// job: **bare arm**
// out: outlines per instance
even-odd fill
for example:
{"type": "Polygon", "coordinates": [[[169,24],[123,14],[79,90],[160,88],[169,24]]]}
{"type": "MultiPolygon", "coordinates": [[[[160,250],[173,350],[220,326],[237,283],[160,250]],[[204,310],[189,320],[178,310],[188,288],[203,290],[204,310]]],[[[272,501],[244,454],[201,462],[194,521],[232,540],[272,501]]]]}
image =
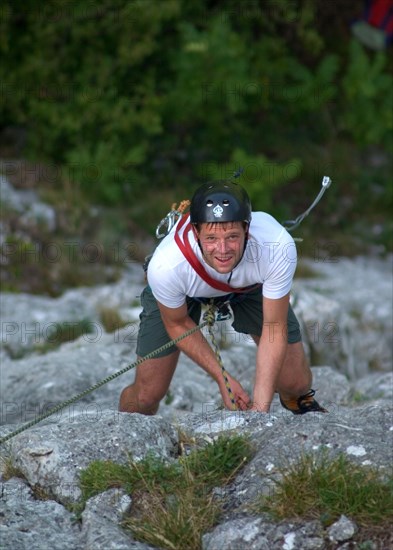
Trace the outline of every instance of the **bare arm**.
{"type": "Polygon", "coordinates": [[[258,345],[256,365],[256,372],[252,410],[264,412],[268,412],[272,401],[278,379],[285,357],[287,349],[287,320],[289,301],[289,293],[281,299],[274,299],[263,298],[263,314],[264,320],[262,334],[258,345]]]}
{"type": "MultiPolygon", "coordinates": [[[[199,330],[180,341],[176,346],[211,376],[218,384],[225,405],[230,408],[231,404],[222,373],[221,368],[213,351],[209,344],[199,330]]],[[[189,317],[186,304],[178,308],[169,308],[163,305],[158,302],[160,313],[166,329],[171,339],[177,338],[183,334],[188,330],[196,326],[193,320],[189,317]]],[[[242,410],[246,409],[250,400],[247,394],[235,379],[229,376],[229,382],[237,404],[238,408],[242,410]]]]}

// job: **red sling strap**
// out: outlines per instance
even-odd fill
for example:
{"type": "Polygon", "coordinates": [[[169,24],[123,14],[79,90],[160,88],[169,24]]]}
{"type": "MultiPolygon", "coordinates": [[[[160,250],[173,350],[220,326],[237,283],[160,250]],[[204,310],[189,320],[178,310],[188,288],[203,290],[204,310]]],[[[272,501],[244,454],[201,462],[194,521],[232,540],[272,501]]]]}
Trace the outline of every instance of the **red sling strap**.
{"type": "Polygon", "coordinates": [[[175,240],[179,248],[187,260],[200,277],[213,288],[229,293],[241,293],[250,292],[255,289],[261,287],[261,283],[242,288],[235,288],[225,283],[216,280],[210,276],[203,266],[194,252],[189,242],[188,234],[192,229],[190,222],[184,229],[183,234],[183,241],[181,240],[180,231],[189,219],[189,214],[182,217],[175,230],[175,240]]]}

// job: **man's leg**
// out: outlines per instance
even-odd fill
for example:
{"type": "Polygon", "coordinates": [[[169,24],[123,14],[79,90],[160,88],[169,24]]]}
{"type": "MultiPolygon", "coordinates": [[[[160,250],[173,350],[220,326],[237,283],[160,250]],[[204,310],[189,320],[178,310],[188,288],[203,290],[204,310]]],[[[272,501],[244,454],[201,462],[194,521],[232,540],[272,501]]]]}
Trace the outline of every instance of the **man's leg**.
{"type": "Polygon", "coordinates": [[[280,373],[276,389],[279,393],[282,400],[285,401],[305,394],[310,390],[312,383],[312,375],[311,370],[306,359],[302,342],[296,342],[298,343],[288,344],[286,356],[280,373]]]}
{"type": "Polygon", "coordinates": [[[311,370],[305,357],[303,346],[301,342],[288,344],[287,353],[278,379],[277,388],[282,406],[295,414],[303,414],[309,412],[328,412],[325,408],[321,407],[314,397],[315,391],[311,389],[312,379],[312,375],[311,370]]]}
{"type": "Polygon", "coordinates": [[[148,415],[154,415],[158,410],[160,401],[164,398],[167,392],[178,362],[179,355],[179,351],[176,351],[164,357],[147,360],[137,367],[134,383],[124,388],[120,396],[119,411],[131,413],[135,412],[148,415]]]}
{"type": "MultiPolygon", "coordinates": [[[[307,361],[304,351],[303,345],[301,341],[292,344],[288,343],[286,355],[279,376],[275,391],[279,393],[281,404],[286,408],[295,414],[302,414],[313,411],[320,412],[327,412],[313,397],[315,392],[311,389],[312,381],[312,373],[307,361]]],[[[260,338],[257,336],[252,336],[258,346],[260,338]]]]}
{"type": "MultiPolygon", "coordinates": [[[[312,383],[312,374],[305,355],[302,342],[297,342],[292,344],[288,344],[286,355],[277,383],[276,390],[280,395],[283,400],[289,399],[303,395],[309,391],[312,383]]],[[[258,346],[259,345],[260,337],[253,334],[252,338],[258,346]]]]}
{"type": "MultiPolygon", "coordinates": [[[[313,397],[315,392],[311,389],[312,379],[312,373],[305,356],[303,345],[301,341],[301,335],[299,323],[290,305],[288,311],[287,329],[285,336],[288,342],[286,355],[275,388],[280,395],[281,404],[295,414],[301,414],[312,411],[326,412],[313,397]]],[[[248,295],[232,307],[235,313],[235,321],[232,326],[239,332],[250,334],[258,346],[260,339],[259,335],[263,332],[263,297],[256,292],[248,295]]]]}

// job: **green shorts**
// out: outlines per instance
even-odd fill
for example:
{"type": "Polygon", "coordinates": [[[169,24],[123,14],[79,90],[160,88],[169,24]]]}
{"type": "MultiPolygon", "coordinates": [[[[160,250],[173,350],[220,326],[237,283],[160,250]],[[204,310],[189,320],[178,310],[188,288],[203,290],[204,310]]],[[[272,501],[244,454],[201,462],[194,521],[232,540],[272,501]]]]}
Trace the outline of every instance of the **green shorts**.
{"type": "MultiPolygon", "coordinates": [[[[140,325],[138,334],[136,351],[138,356],[143,357],[158,348],[170,341],[161,318],[160,312],[156,301],[149,286],[146,286],[141,294],[141,304],[143,309],[140,315],[140,325]]],[[[261,288],[249,293],[237,294],[228,296],[234,319],[232,326],[236,332],[251,335],[261,335],[263,325],[261,288]]],[[[289,305],[287,328],[285,335],[289,344],[301,341],[301,335],[299,323],[291,307],[289,305]]],[[[202,299],[187,297],[188,313],[197,325],[200,322],[202,299]]],[[[176,351],[177,347],[174,345],[155,356],[160,357],[166,356],[176,351]]],[[[225,296],[216,299],[222,301],[225,296]]]]}

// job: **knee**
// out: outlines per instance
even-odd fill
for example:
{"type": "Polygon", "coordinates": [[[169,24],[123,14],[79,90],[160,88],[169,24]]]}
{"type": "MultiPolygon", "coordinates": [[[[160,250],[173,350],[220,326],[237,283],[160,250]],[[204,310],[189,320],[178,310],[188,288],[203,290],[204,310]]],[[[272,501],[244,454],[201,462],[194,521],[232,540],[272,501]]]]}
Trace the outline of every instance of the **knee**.
{"type": "Polygon", "coordinates": [[[138,388],[138,385],[134,384],[123,389],[120,397],[119,408],[119,412],[135,412],[150,415],[154,415],[158,410],[160,402],[163,397],[153,392],[146,390],[146,388],[138,388]]]}
{"type": "Polygon", "coordinates": [[[124,388],[120,395],[119,407],[119,411],[122,412],[146,414],[151,415],[156,414],[161,400],[155,396],[145,392],[138,392],[137,385],[131,385],[124,388]]]}
{"type": "Polygon", "coordinates": [[[136,405],[138,412],[142,412],[145,414],[151,414],[153,415],[157,413],[160,403],[161,399],[159,399],[154,396],[143,394],[136,397],[136,405]]]}
{"type": "Polygon", "coordinates": [[[153,407],[157,405],[157,409],[160,402],[166,395],[166,391],[162,391],[157,388],[152,388],[147,385],[143,385],[141,388],[137,386],[137,390],[136,394],[138,402],[146,406],[153,407]]]}

